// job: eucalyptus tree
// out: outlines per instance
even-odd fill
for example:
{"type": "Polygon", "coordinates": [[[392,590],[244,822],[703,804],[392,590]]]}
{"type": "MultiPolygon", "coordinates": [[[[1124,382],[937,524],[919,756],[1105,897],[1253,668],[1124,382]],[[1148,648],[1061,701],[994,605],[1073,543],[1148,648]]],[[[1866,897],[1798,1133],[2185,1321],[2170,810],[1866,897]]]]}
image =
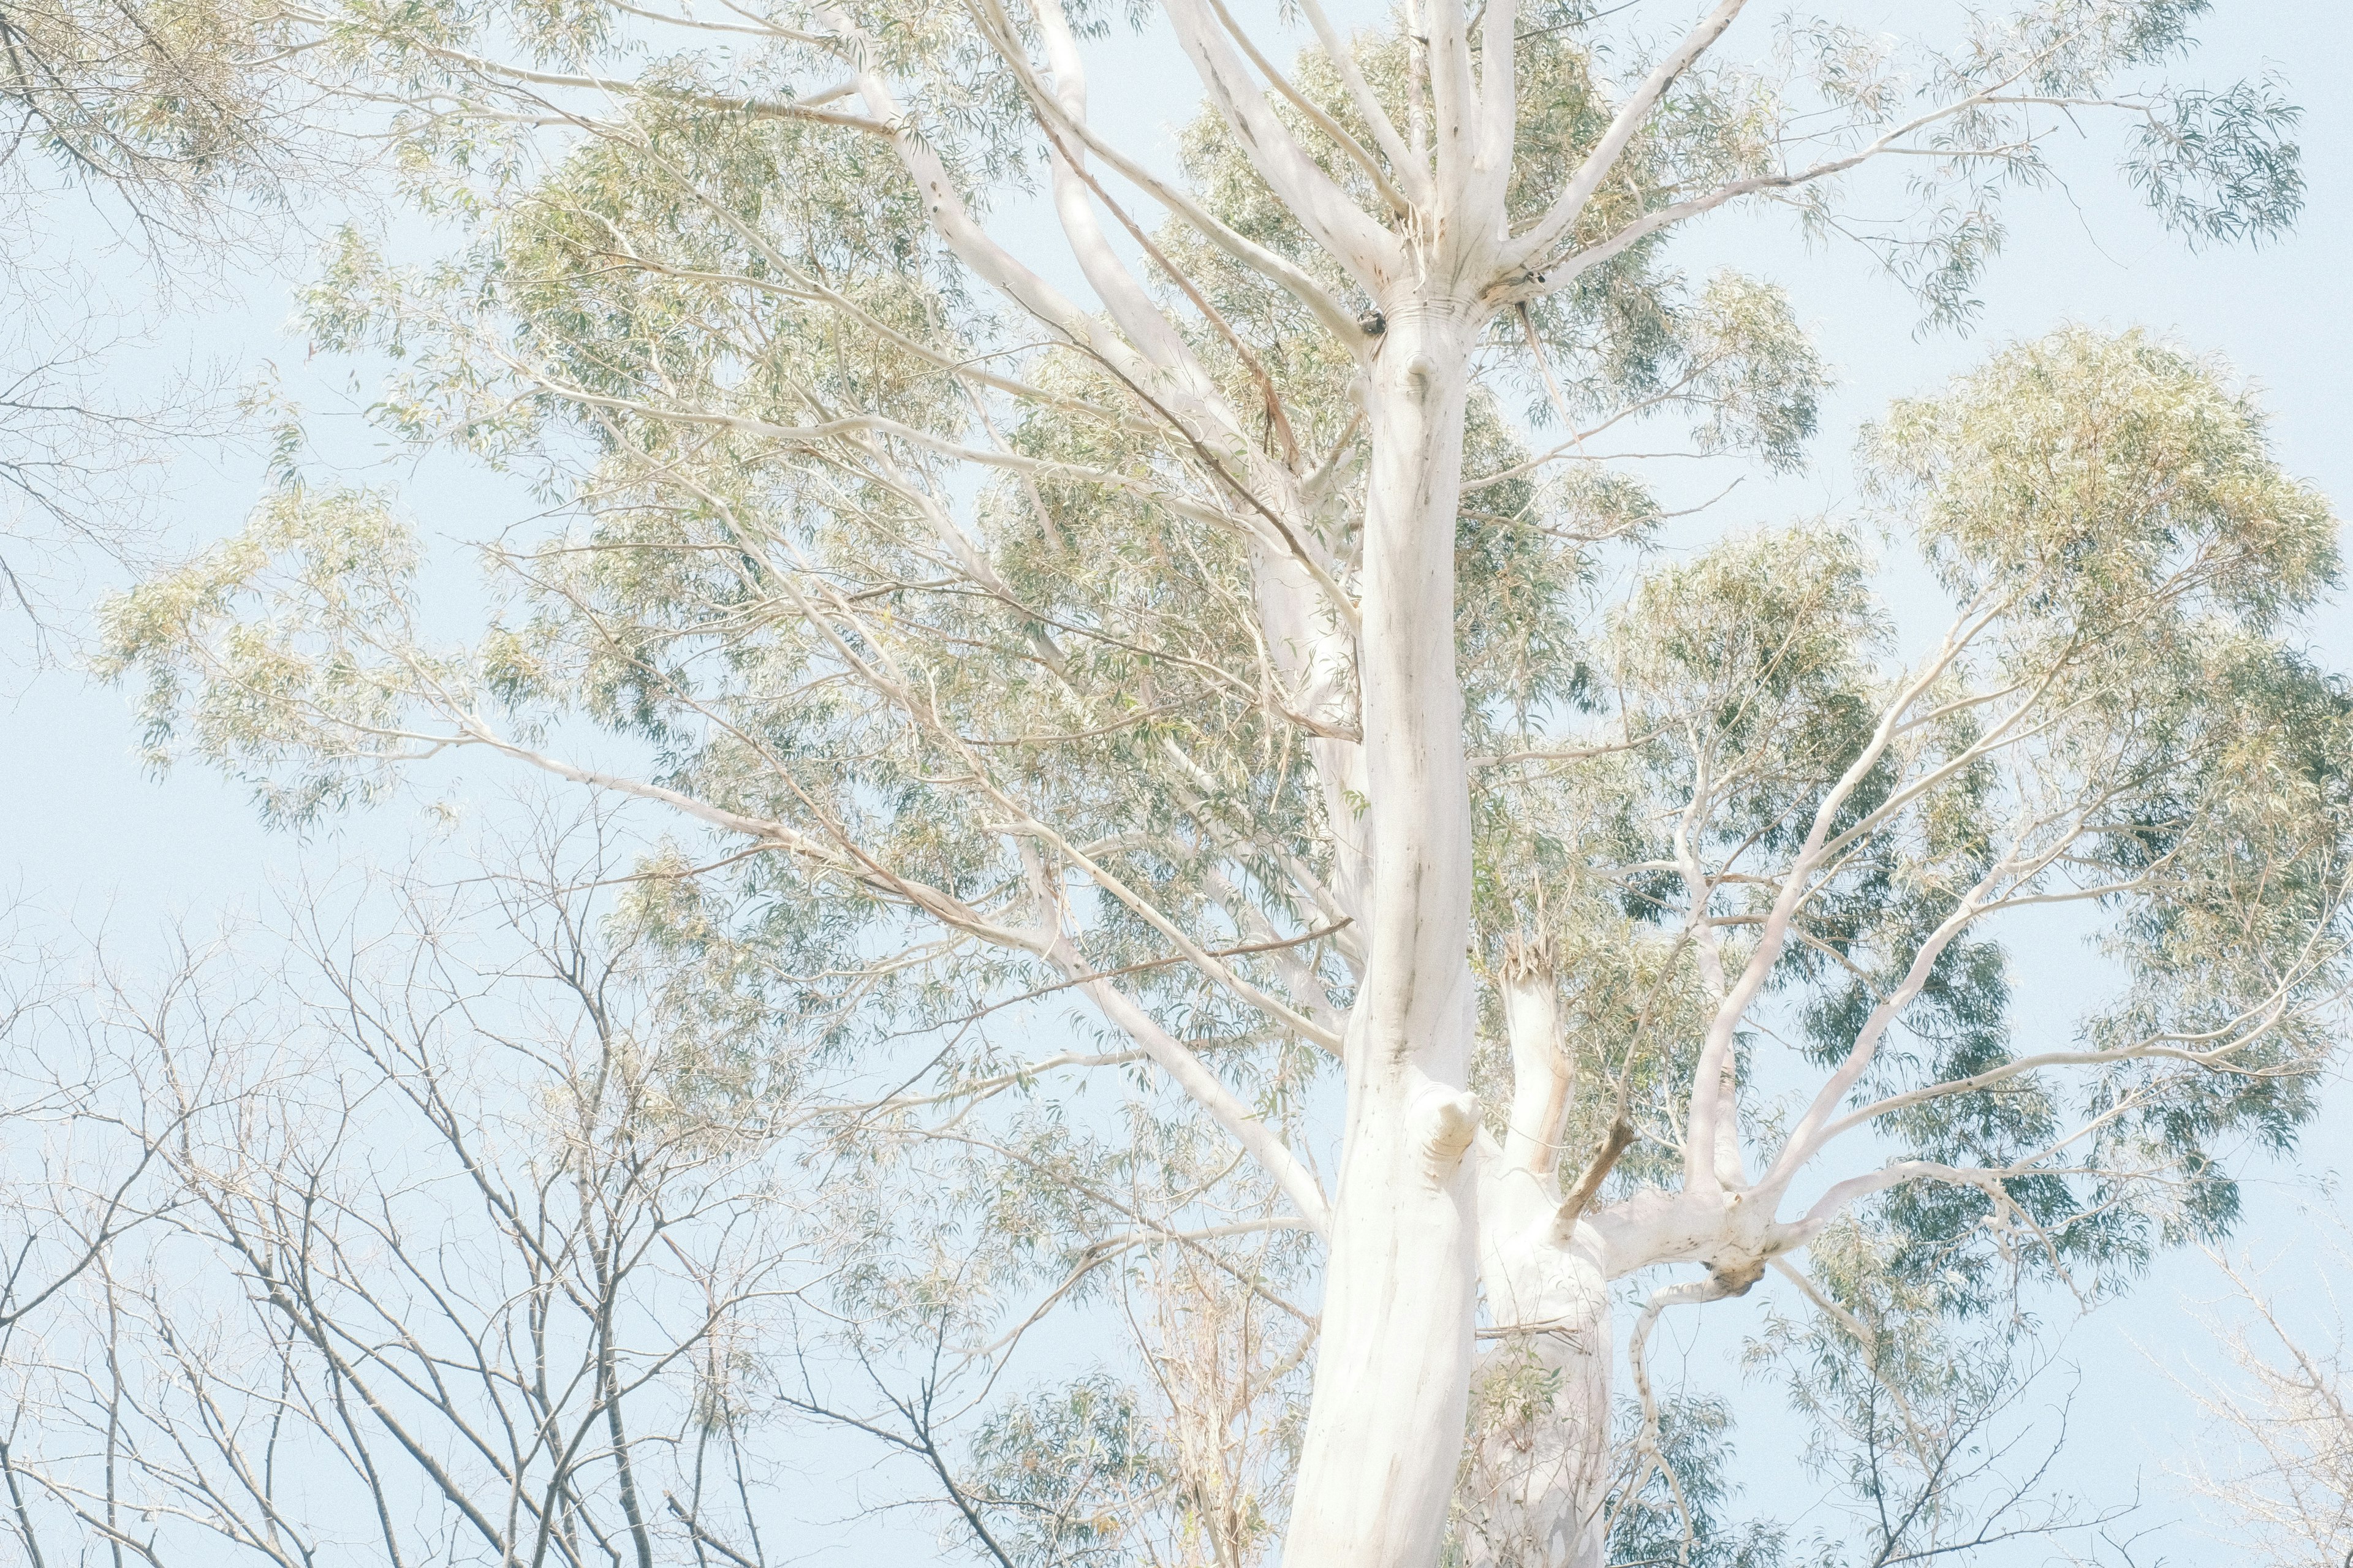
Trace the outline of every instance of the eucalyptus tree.
{"type": "Polygon", "coordinates": [[[270,8],[218,0],[13,0],[0,11],[0,116],[5,116],[5,142],[0,142],[0,193],[22,201],[48,172],[128,195],[142,219],[168,226],[183,219],[192,205],[271,161],[273,120],[284,105],[269,90],[286,83],[258,68],[281,37],[270,8]]]}
{"type": "MultiPolygon", "coordinates": [[[[1738,0],[1680,29],[1623,9],[1430,0],[1353,33],[1304,0],[1298,57],[1214,0],[1165,0],[1154,22],[1208,100],[1171,169],[1114,142],[1089,109],[1093,10],[975,0],[964,6],[292,11],[408,104],[417,193],[460,237],[427,266],[347,236],[308,306],[320,345],[400,358],[381,412],[420,447],[448,439],[545,487],[569,521],[491,551],[510,595],[476,636],[428,635],[417,536],[386,497],[287,483],[242,536],[111,605],[110,668],[139,681],[157,756],[192,750],[257,781],[266,811],[295,820],[370,795],[407,761],[465,750],[669,806],[714,837],[745,926],[894,1090],[848,1109],[840,1137],[981,1149],[1009,1178],[997,1235],[1084,1239],[1039,1311],[1138,1247],[1219,1258],[1279,1232],[1312,1245],[1242,1292],[1313,1286],[1313,1382],[1299,1442],[1264,1460],[1290,1564],[1430,1564],[1451,1529],[1469,1561],[1590,1564],[1671,1447],[1642,1353],[1660,1314],[1788,1274],[1874,1368],[1925,1322],[1991,1309],[2007,1269],[2096,1284],[2232,1212],[2221,1148],[2294,1138],[2343,983],[2347,700],[2295,652],[2295,618],[2334,578],[2332,518],[2268,453],[2259,413],[2212,368],[2143,340],[2063,333],[1891,416],[1868,461],[1890,538],[1925,563],[1945,621],[1897,627],[1859,538],[1827,525],[1743,535],[1610,595],[1596,563],[1659,527],[1662,504],[1609,456],[1633,429],[1769,467],[1799,460],[1823,374],[1780,290],[1731,272],[1693,285],[1666,248],[1676,225],[1745,202],[1877,247],[1939,319],[1965,319],[2006,186],[2045,177],[2044,137],[2068,116],[2120,122],[2128,174],[2171,222],[2206,238],[2274,232],[2298,199],[2291,111],[2262,83],[2220,92],[2133,86],[2185,47],[2196,4],[2065,0],[1961,16],[1947,42],[1887,40],[1801,11],[1735,62],[1738,0]],[[2071,903],[2094,916],[2125,988],[2065,1039],[2013,1047],[1998,924],[2071,903]],[[1089,1078],[1143,1073],[1152,1138],[1211,1136],[1221,1158],[1161,1159],[1145,1197],[1098,1182],[1101,1130],[1063,1115],[1089,1078]],[[1644,1290],[1625,1338],[1641,1474],[1612,1488],[1613,1287],[1644,1290]],[[1098,1043],[1008,1058],[987,1030],[1069,1006],[1098,1043]],[[616,763],[564,755],[581,719],[635,739],[616,763]],[[1860,216],[1887,164],[1905,171],[1904,222],[1860,216]]],[[[1278,1336],[1239,1386],[1278,1399],[1306,1346],[1278,1336]]]]}
{"type": "Polygon", "coordinates": [[[334,74],[270,6],[235,0],[10,0],[0,7],[0,208],[12,235],[0,266],[0,595],[46,629],[53,625],[61,579],[93,554],[152,564],[158,469],[182,447],[227,437],[237,423],[222,376],[195,367],[124,385],[121,355],[226,278],[283,252],[289,188],[331,167],[352,167],[353,119],[326,107],[334,74]]]}

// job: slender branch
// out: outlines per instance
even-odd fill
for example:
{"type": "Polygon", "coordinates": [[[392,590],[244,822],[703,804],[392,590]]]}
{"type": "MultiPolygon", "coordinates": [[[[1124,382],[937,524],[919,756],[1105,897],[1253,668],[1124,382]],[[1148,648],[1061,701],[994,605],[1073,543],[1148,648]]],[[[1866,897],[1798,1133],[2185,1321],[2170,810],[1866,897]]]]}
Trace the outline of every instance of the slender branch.
{"type": "Polygon", "coordinates": [[[1746,0],[1722,0],[1657,64],[1615,114],[1608,127],[1542,218],[1533,227],[1506,245],[1502,262],[1506,273],[1546,253],[1568,232],[1642,125],[1661,104],[1671,87],[1725,32],[1745,6],[1746,0]]]}

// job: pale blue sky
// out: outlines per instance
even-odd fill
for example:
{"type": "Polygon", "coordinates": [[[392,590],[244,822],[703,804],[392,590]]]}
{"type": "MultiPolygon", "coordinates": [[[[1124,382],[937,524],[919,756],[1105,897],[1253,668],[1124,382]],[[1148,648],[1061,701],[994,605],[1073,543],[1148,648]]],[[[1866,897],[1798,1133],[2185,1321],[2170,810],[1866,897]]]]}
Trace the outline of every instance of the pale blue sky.
{"type": "MultiPolygon", "coordinates": [[[[2346,279],[2353,256],[2353,101],[2340,63],[2353,57],[2353,6],[2316,0],[2221,0],[2190,73],[2219,82],[2277,68],[2305,107],[2308,208],[2295,235],[2266,248],[2190,251],[2157,224],[2112,174],[2113,142],[2070,153],[2071,188],[2024,195],[2008,207],[2012,242],[1986,281],[1984,319],[1972,337],[1915,340],[1914,305],[1854,252],[1808,253],[1773,215],[1715,219],[1684,242],[1694,271],[1729,261],[1783,281],[1840,374],[1810,472],[1790,480],[1753,484],[1679,542],[1686,545],[1720,523],[1841,509],[1852,500],[1848,454],[1856,426],[1894,395],[1920,391],[2003,342],[2068,321],[2155,328],[2190,350],[2219,352],[2262,386],[2285,465],[2353,505],[2353,450],[2345,380],[2353,352],[2346,279]]],[[[325,857],[404,856],[425,822],[417,799],[402,800],[303,839],[263,830],[238,788],[196,769],[153,780],[139,767],[125,700],[67,670],[16,668],[0,687],[0,887],[133,937],[174,918],[203,923],[264,902],[272,879],[325,857]]],[[[2195,1414],[2156,1366],[2189,1325],[2188,1302],[2219,1295],[2220,1282],[2201,1259],[2187,1256],[2159,1267],[2139,1295],[2072,1331],[2064,1348],[2082,1371],[2065,1482],[2095,1503],[2126,1500],[2139,1481],[2145,1507],[2131,1527],[2156,1527],[2136,1561],[2221,1565],[2236,1559],[2188,1524],[2179,1489],[2161,1473],[2192,1438],[2195,1414]]],[[[485,538],[533,507],[512,489],[448,466],[369,470],[385,454],[342,383],[349,369],[312,362],[280,331],[292,270],[247,278],[206,309],[183,310],[149,352],[118,373],[126,388],[153,379],[156,366],[217,356],[246,375],[274,361],[285,389],[310,405],[319,446],[333,461],[399,488],[411,512],[450,539],[485,538]]],[[[2319,1309],[2305,1205],[2335,1205],[2315,1184],[2353,1159],[2352,1102],[2340,1089],[2294,1172],[2273,1172],[2252,1188],[2247,1243],[2259,1257],[2287,1255],[2276,1278],[2302,1308],[2319,1309]]],[[[1164,157],[1193,96],[1163,47],[1123,38],[1096,50],[1095,112],[1131,144],[1164,157]]],[[[258,458],[237,453],[183,463],[173,476],[169,524],[187,545],[234,528],[259,485],[258,458]]],[[[2056,939],[2018,952],[2024,1028],[2063,1031],[2101,980],[2079,943],[2056,939]]],[[[1788,1432],[1761,1424],[1751,1477],[1772,1497],[1801,1483],[1784,1451],[1788,1432]]],[[[486,763],[438,777],[434,795],[463,804],[495,800],[509,781],[486,763]]],[[[1695,1367],[1711,1367],[1743,1325],[1736,1308],[1714,1313],[1704,1340],[1687,1341],[1695,1367]]],[[[2317,629],[2327,663],[2353,668],[2353,620],[2339,604],[2317,629]]],[[[1895,31],[1944,6],[1854,4],[1853,16],[1895,31]]],[[[93,245],[100,230],[79,216],[68,234],[93,245]]],[[[1689,5],[1643,0],[1643,9],[1669,18],[1689,5]]],[[[882,1561],[852,1549],[840,1561],[882,1561]]]]}

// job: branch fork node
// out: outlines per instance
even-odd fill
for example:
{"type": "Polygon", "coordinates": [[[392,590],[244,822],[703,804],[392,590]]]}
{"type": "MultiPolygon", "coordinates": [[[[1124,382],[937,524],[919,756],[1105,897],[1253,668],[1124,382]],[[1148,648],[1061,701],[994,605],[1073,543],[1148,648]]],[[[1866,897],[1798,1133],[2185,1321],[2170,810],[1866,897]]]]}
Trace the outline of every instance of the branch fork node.
{"type": "Polygon", "coordinates": [[[1757,1283],[1766,1270],[1767,1263],[1761,1257],[1710,1263],[1707,1267],[1711,1284],[1725,1297],[1736,1297],[1744,1295],[1757,1283]]]}

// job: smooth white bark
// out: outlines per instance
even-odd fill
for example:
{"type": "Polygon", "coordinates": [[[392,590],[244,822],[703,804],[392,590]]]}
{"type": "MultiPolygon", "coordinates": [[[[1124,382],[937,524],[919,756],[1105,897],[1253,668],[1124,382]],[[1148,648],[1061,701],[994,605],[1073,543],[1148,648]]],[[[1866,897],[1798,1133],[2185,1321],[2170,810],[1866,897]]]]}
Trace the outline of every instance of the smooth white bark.
{"type": "Polygon", "coordinates": [[[1360,668],[1371,879],[1366,971],[1345,1044],[1348,1109],[1311,1411],[1283,1559],[1288,1568],[1421,1568],[1436,1560],[1444,1535],[1468,1400],[1475,1297],[1477,1193],[1465,1155],[1477,1122],[1467,1087],[1475,1002],[1467,954],[1472,889],[1469,796],[1454,644],[1454,538],[1474,315],[1416,300],[1394,308],[1366,382],[1371,460],[1366,532],[1360,668]]]}
{"type": "Polygon", "coordinates": [[[1512,942],[1499,975],[1513,1072],[1513,1091],[1504,1145],[1482,1144],[1480,1189],[1480,1274],[1488,1321],[1486,1353],[1473,1379],[1471,1447],[1458,1504],[1462,1560],[1474,1568],[1599,1568],[1606,1546],[1603,1514],[1609,1468],[1610,1321],[1605,1245],[1596,1228],[1563,1213],[1557,1175],[1562,1121],[1575,1083],[1559,1022],[1558,983],[1545,942],[1512,942]]]}
{"type": "Polygon", "coordinates": [[[1498,982],[1504,1003],[1513,1083],[1503,1156],[1506,1164],[1544,1177],[1558,1164],[1560,1127],[1574,1088],[1574,1075],[1561,1038],[1557,982],[1546,944],[1514,942],[1508,950],[1498,982]]]}
{"type": "Polygon", "coordinates": [[[1461,1504],[1462,1560],[1475,1568],[1599,1568],[1605,1559],[1604,1508],[1610,1467],[1611,1331],[1605,1247],[1595,1227],[1578,1223],[1564,1244],[1556,1226],[1559,1194],[1549,1178],[1498,1156],[1485,1163],[1481,1185],[1481,1279],[1493,1328],[1474,1389],[1476,1421],[1461,1504]]]}

